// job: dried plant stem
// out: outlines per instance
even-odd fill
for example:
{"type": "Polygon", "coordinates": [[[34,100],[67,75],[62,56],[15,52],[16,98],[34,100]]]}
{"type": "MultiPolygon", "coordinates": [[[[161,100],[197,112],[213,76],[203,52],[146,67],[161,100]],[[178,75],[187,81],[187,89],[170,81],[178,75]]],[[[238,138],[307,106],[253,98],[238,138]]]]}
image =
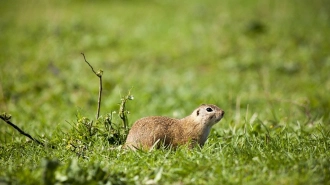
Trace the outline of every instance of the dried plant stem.
{"type": "Polygon", "coordinates": [[[10,120],[11,116],[7,116],[4,114],[2,115],[0,115],[0,119],[1,119],[5,122],[11,126],[21,134],[27,137],[38,144],[44,146],[44,144],[40,141],[34,138],[29,134],[25,132],[13,123],[10,120]]]}
{"type": "Polygon", "coordinates": [[[90,67],[93,72],[99,79],[99,90],[98,101],[97,112],[96,119],[98,119],[100,114],[100,107],[101,103],[102,91],[103,90],[102,85],[102,77],[103,71],[101,70],[100,69],[97,73],[94,69],[91,64],[87,61],[85,56],[84,53],[80,53],[83,55],[85,61],[90,67]]]}
{"type": "Polygon", "coordinates": [[[121,102],[119,110],[119,115],[122,120],[123,124],[126,134],[127,134],[128,130],[128,119],[127,114],[128,114],[130,113],[126,110],[126,106],[127,100],[132,100],[135,98],[130,94],[130,90],[128,94],[128,95],[125,96],[121,98],[121,102]]]}
{"type": "Polygon", "coordinates": [[[99,79],[99,90],[98,101],[97,116],[96,118],[98,119],[100,114],[100,107],[101,103],[102,89],[103,91],[102,84],[102,76],[100,76],[99,79]]]}
{"type": "Polygon", "coordinates": [[[125,96],[124,99],[123,97],[120,105],[119,114],[119,115],[122,120],[125,132],[126,130],[127,132],[128,125],[128,121],[126,107],[127,98],[125,96]]]}

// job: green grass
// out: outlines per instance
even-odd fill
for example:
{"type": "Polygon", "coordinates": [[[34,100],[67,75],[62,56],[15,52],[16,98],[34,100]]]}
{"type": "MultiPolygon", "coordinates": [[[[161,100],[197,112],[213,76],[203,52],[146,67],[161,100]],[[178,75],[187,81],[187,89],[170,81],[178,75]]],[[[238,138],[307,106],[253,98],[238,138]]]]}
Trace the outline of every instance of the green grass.
{"type": "MultiPolygon", "coordinates": [[[[330,184],[330,77],[330,3],[325,0],[307,1],[259,1],[253,0],[217,1],[213,0],[199,1],[143,1],[139,0],[125,1],[45,1],[37,0],[29,1],[16,0],[2,2],[0,8],[0,111],[12,114],[12,121],[27,132],[55,148],[38,146],[28,140],[4,122],[0,121],[0,183],[9,184],[104,184],[108,182],[116,184],[330,184]],[[85,53],[87,59],[95,68],[103,70],[104,90],[101,110],[102,120],[109,112],[118,111],[121,96],[130,91],[135,99],[127,104],[129,124],[144,116],[161,115],[181,118],[203,103],[216,104],[227,112],[224,119],[214,127],[204,148],[191,150],[184,147],[175,150],[158,150],[150,152],[133,152],[121,150],[115,145],[108,142],[103,131],[90,137],[75,127],[81,117],[95,118],[97,104],[98,80],[84,62],[81,52],[85,53]],[[72,148],[71,143],[78,147],[72,148]]],[[[120,123],[118,116],[114,114],[114,122],[120,123]]]]}

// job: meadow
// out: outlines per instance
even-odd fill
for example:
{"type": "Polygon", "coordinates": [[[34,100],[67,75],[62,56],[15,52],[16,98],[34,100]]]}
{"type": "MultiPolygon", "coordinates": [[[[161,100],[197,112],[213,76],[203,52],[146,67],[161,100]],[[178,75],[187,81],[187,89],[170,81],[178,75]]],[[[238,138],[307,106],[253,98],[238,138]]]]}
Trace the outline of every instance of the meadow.
{"type": "Polygon", "coordinates": [[[193,0],[174,1],[170,0],[125,0],[97,1],[75,0],[41,1],[5,0],[0,3],[0,112],[12,115],[11,121],[46,145],[42,147],[21,134],[0,119],[0,184],[247,184],[330,184],[330,3],[325,0],[316,0],[312,2],[306,0],[276,1],[241,0],[227,1],[207,0],[203,1],[193,0]],[[224,118],[214,126],[204,147],[191,150],[184,146],[174,150],[161,149],[148,152],[121,150],[125,134],[120,117],[120,104],[127,99],[125,110],[129,126],[141,117],[159,115],[181,118],[191,113],[195,108],[204,103],[216,104],[226,112],[224,118]],[[96,119],[99,85],[98,79],[85,62],[81,53],[85,54],[87,60],[95,69],[103,71],[103,86],[100,118],[96,119]]]}

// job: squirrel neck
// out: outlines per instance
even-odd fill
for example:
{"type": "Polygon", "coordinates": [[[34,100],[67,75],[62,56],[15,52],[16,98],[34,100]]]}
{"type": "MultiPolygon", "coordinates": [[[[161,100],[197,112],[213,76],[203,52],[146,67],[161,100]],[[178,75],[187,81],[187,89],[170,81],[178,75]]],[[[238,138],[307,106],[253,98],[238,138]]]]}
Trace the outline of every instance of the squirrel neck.
{"type": "Polygon", "coordinates": [[[205,142],[210,131],[211,127],[207,126],[204,124],[195,119],[190,116],[180,119],[180,122],[183,134],[182,135],[189,137],[188,139],[194,140],[198,142],[199,144],[203,145],[205,142]]]}

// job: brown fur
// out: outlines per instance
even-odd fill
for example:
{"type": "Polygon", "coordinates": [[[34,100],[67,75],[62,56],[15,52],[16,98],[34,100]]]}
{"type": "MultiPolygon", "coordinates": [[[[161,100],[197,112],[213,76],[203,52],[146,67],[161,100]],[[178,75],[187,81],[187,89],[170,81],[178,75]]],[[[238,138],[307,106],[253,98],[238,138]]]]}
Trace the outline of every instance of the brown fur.
{"type": "Polygon", "coordinates": [[[136,121],[129,132],[124,148],[139,149],[147,150],[154,147],[158,147],[163,145],[167,147],[168,146],[176,147],[182,145],[189,144],[190,148],[196,146],[197,144],[202,147],[204,144],[213,125],[220,121],[224,114],[224,111],[214,105],[207,105],[203,104],[192,112],[192,114],[182,119],[178,119],[160,116],[154,116],[142,118],[136,121]]]}

